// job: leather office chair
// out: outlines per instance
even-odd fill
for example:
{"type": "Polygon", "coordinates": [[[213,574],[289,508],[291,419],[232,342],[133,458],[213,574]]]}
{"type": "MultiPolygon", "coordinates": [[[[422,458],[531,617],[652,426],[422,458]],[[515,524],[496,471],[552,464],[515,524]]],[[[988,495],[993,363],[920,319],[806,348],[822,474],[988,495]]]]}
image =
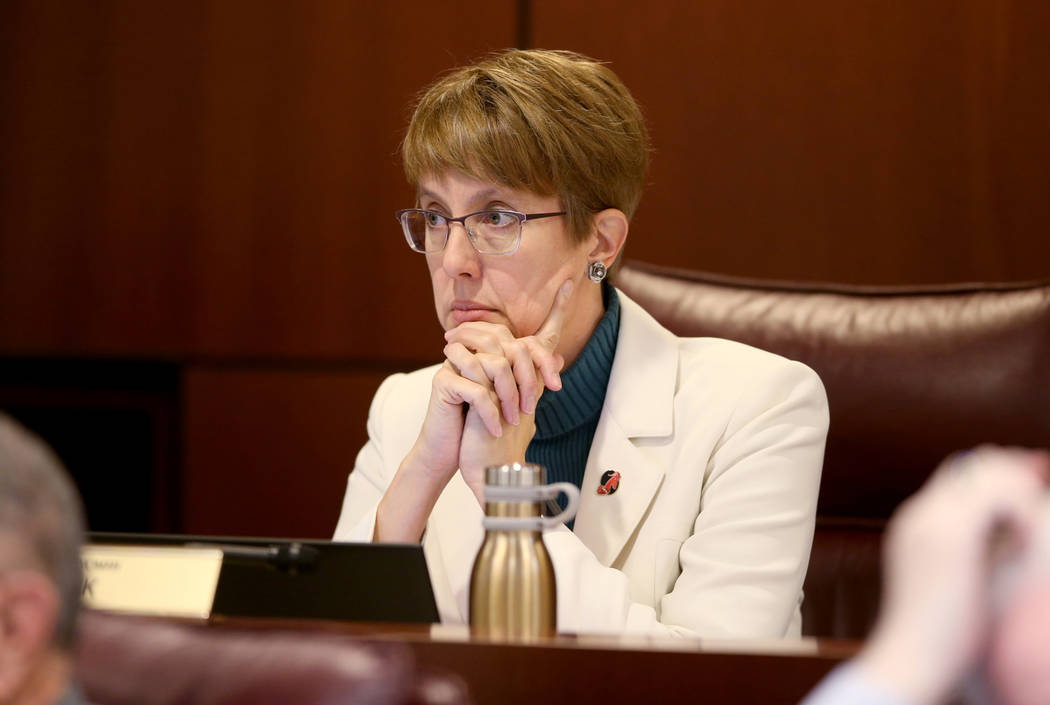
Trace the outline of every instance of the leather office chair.
{"type": "Polygon", "coordinates": [[[805,587],[803,632],[811,635],[859,638],[866,634],[874,619],[879,597],[881,532],[886,520],[898,504],[917,489],[948,453],[988,442],[1040,447],[1050,446],[1050,281],[1009,284],[970,284],[916,287],[887,287],[801,284],[746,279],[627,263],[615,276],[615,284],[677,335],[721,337],[741,341],[806,363],[820,375],[828,394],[831,419],[818,507],[817,529],[805,587]]]}
{"type": "Polygon", "coordinates": [[[358,643],[347,637],[315,632],[265,631],[234,631],[89,611],[82,615],[74,670],[87,698],[98,705],[430,705],[457,705],[470,702],[464,685],[456,677],[422,671],[414,666],[412,655],[405,645],[394,643],[358,643]]]}

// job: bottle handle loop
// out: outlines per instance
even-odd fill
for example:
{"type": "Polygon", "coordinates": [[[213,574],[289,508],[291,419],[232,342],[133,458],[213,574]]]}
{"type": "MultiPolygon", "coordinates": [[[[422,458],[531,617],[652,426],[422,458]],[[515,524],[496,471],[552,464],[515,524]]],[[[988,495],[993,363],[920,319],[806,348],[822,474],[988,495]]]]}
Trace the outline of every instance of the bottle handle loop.
{"type": "Polygon", "coordinates": [[[574,484],[567,482],[561,482],[535,487],[513,487],[485,485],[485,502],[543,502],[555,498],[560,494],[564,494],[568,500],[566,509],[553,517],[500,517],[484,516],[483,527],[487,530],[517,530],[540,531],[556,527],[576,516],[580,499],[580,491],[574,484]]]}

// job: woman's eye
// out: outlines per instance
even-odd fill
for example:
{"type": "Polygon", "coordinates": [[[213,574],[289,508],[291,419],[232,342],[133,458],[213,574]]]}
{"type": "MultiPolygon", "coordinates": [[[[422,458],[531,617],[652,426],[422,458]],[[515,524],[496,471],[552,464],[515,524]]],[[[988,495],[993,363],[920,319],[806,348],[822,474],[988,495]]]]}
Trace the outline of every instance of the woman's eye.
{"type": "Polygon", "coordinates": [[[511,215],[503,212],[493,211],[489,213],[485,217],[486,224],[494,226],[505,226],[510,224],[515,218],[511,215]]]}
{"type": "Polygon", "coordinates": [[[431,212],[427,212],[425,215],[426,222],[428,226],[435,227],[442,225],[443,217],[436,213],[431,212]]]}

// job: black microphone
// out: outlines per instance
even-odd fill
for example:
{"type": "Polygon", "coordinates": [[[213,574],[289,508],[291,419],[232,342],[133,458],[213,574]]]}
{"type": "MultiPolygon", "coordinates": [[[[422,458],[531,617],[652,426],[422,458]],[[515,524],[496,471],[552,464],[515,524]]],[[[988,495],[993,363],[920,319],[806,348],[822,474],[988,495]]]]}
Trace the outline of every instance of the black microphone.
{"type": "Polygon", "coordinates": [[[215,544],[193,543],[187,545],[192,547],[217,548],[223,551],[224,562],[244,564],[255,564],[262,563],[277,570],[292,574],[311,571],[316,568],[321,553],[314,547],[294,541],[288,543],[265,546],[253,546],[233,544],[215,544]]]}

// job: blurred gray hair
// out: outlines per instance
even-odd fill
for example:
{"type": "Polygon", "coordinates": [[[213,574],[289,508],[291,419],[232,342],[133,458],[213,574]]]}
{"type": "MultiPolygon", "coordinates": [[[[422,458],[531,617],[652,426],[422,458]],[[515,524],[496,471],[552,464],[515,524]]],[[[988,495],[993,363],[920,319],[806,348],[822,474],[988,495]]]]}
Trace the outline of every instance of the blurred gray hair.
{"type": "Polygon", "coordinates": [[[0,565],[0,572],[15,568],[30,568],[39,570],[50,578],[58,591],[61,603],[54,638],[55,646],[71,650],[74,641],[82,588],[82,567],[80,553],[84,530],[83,510],[77,491],[58,458],[42,441],[5,415],[0,412],[0,535],[18,546],[21,554],[18,565],[0,565]]]}

